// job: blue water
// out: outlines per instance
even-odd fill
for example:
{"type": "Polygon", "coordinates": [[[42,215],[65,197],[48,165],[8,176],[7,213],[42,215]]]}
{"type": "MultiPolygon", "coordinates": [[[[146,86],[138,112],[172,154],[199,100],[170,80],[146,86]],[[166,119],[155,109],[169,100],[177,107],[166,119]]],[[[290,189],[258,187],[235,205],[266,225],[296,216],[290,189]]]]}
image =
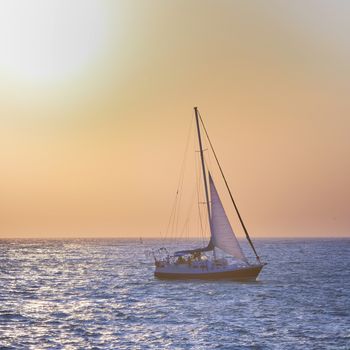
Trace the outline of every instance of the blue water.
{"type": "Polygon", "coordinates": [[[350,349],[350,239],[338,240],[264,240],[256,241],[257,248],[268,262],[256,283],[190,281],[177,282],[156,280],[153,276],[153,263],[146,251],[158,245],[158,241],[146,240],[143,245],[136,241],[111,240],[77,241],[0,241],[0,349],[7,349],[292,349],[350,349]]]}

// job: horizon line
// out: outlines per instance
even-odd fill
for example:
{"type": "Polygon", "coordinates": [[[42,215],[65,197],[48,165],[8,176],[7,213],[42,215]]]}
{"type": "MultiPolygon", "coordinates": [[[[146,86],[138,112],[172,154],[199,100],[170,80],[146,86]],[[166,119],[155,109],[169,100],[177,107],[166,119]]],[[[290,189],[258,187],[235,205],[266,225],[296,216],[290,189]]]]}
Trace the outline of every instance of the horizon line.
{"type": "MultiPolygon", "coordinates": [[[[50,237],[41,237],[35,236],[29,237],[17,236],[15,237],[0,237],[0,241],[11,240],[49,240],[53,241],[70,240],[139,240],[153,240],[172,241],[181,240],[185,241],[202,240],[202,237],[175,237],[167,238],[156,236],[134,236],[130,237],[124,236],[72,236],[50,237]]],[[[339,235],[335,236],[310,236],[304,235],[306,236],[260,236],[252,239],[255,240],[278,239],[284,239],[288,240],[297,239],[350,239],[350,236],[343,236],[339,235]]],[[[238,240],[242,241],[246,240],[245,237],[239,237],[238,240]]]]}

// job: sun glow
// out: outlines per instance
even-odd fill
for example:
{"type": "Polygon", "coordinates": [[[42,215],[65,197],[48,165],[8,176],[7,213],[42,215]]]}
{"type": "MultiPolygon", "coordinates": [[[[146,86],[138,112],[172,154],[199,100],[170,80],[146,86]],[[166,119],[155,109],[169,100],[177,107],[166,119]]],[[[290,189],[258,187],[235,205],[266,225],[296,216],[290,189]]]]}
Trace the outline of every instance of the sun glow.
{"type": "Polygon", "coordinates": [[[109,32],[108,10],[103,2],[96,0],[34,0],[30,1],[12,0],[0,2],[0,73],[4,74],[12,79],[38,84],[54,83],[67,80],[82,72],[99,59],[102,53],[106,50],[109,32]]]}

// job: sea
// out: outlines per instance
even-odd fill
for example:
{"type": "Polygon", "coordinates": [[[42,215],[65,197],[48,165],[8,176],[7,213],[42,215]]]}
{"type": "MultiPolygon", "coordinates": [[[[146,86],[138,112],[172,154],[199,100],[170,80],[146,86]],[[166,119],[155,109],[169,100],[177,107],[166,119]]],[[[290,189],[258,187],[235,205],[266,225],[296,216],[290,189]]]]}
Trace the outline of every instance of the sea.
{"type": "MultiPolygon", "coordinates": [[[[256,282],[210,281],[163,281],[155,278],[152,251],[164,243],[157,240],[99,240],[0,240],[0,349],[232,349],[288,349],[293,350],[350,349],[350,239],[267,239],[255,240],[256,248],[267,263],[256,282]]],[[[195,246],[195,241],[176,241],[176,248],[195,246]]],[[[174,248],[175,242],[168,242],[170,249],[174,248]]],[[[249,251],[249,247],[244,245],[244,250],[249,251]]]]}

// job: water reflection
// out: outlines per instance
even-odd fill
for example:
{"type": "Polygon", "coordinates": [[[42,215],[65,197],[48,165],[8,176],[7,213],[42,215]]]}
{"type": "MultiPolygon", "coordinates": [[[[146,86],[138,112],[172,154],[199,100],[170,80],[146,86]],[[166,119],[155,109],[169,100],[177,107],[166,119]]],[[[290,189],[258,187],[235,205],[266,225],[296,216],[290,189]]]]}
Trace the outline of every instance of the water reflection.
{"type": "Polygon", "coordinates": [[[225,349],[287,349],[346,349],[350,341],[348,322],[350,317],[350,240],[316,241],[258,241],[259,249],[267,257],[269,262],[257,282],[161,281],[153,278],[153,261],[144,253],[158,242],[146,241],[141,245],[136,241],[111,241],[0,241],[0,283],[0,343],[1,347],[44,349],[78,348],[115,349],[145,348],[154,349],[172,348],[205,349],[218,347],[225,349]]]}

